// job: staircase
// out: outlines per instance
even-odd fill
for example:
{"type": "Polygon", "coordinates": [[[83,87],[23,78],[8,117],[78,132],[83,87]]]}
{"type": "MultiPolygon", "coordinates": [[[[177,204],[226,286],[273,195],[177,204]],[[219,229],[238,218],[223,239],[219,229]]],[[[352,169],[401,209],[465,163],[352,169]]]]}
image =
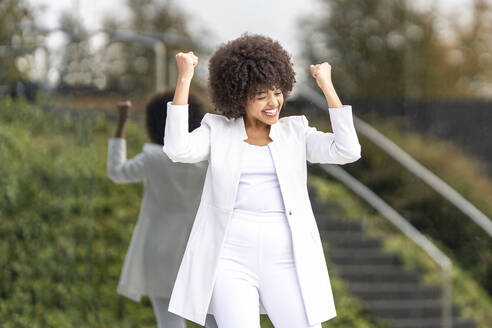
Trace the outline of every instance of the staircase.
{"type": "MultiPolygon", "coordinates": [[[[440,328],[441,313],[440,290],[433,287],[426,286],[419,282],[419,273],[415,271],[404,268],[397,256],[383,252],[380,241],[366,236],[360,222],[336,219],[323,219],[318,222],[321,238],[328,243],[329,249],[327,256],[335,266],[341,277],[347,284],[351,293],[365,301],[369,312],[375,317],[385,320],[391,328],[440,328]]],[[[471,320],[460,318],[457,307],[453,305],[453,328],[476,328],[476,323],[471,320]]]]}

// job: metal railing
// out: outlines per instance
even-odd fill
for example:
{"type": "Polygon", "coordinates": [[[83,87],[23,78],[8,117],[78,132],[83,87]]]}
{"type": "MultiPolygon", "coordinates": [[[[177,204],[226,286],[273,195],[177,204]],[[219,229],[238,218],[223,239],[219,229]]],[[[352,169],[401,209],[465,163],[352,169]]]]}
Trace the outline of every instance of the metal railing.
{"type": "MultiPolygon", "coordinates": [[[[464,214],[471,219],[487,233],[492,238],[492,221],[483,213],[445,182],[418,162],[407,153],[386,137],[370,125],[353,114],[354,123],[356,130],[367,138],[387,154],[423,181],[450,202],[460,210],[464,214]]],[[[323,110],[327,110],[326,100],[320,94],[308,87],[299,84],[297,94],[306,98],[313,102],[316,106],[323,110]]]]}
{"type": "MultiPolygon", "coordinates": [[[[180,36],[168,33],[155,33],[137,32],[124,30],[99,29],[86,32],[86,38],[89,39],[96,35],[103,34],[108,38],[108,44],[114,42],[122,42],[138,44],[153,50],[155,63],[155,90],[160,91],[166,87],[165,76],[168,68],[167,57],[167,45],[179,45],[193,48],[195,47],[208,52],[212,50],[202,43],[190,40],[180,36]]],[[[33,31],[43,35],[57,32],[61,32],[68,36],[70,40],[76,41],[83,39],[76,31],[60,28],[47,28],[29,23],[20,23],[15,25],[10,34],[9,38],[11,45],[15,33],[24,30],[33,31]]],[[[40,48],[46,49],[46,45],[17,46],[7,45],[0,45],[0,55],[7,55],[15,52],[19,53],[23,53],[40,48]]]]}
{"type": "MultiPolygon", "coordinates": [[[[357,194],[386,218],[406,236],[416,244],[432,258],[441,268],[442,285],[441,298],[441,328],[451,328],[453,324],[452,305],[452,261],[427,238],[410,224],[406,219],[366,186],[349,174],[341,166],[329,165],[319,165],[323,170],[331,175],[357,194]]],[[[354,124],[357,131],[365,136],[382,150],[423,181],[458,208],[463,213],[480,226],[492,238],[492,223],[489,218],[447,184],[374,128],[353,114],[354,124]]],[[[309,100],[322,110],[327,111],[326,100],[320,94],[308,87],[299,84],[296,94],[309,100]]]]}
{"type": "Polygon", "coordinates": [[[440,266],[442,279],[441,304],[441,328],[452,328],[452,287],[451,283],[452,263],[448,257],[442,252],[427,238],[415,228],[403,217],[371,190],[356,179],[339,166],[327,164],[319,165],[326,172],[338,180],[363,199],[380,213],[406,236],[421,248],[425,252],[440,266]]]}

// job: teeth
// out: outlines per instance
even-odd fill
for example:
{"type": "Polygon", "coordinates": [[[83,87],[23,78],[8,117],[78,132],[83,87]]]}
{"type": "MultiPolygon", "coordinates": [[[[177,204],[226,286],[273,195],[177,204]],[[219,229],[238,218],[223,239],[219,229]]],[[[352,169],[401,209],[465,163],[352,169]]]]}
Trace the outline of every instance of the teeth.
{"type": "Polygon", "coordinates": [[[276,113],[277,111],[276,107],[275,109],[269,110],[265,110],[266,113],[272,115],[276,113]]]}

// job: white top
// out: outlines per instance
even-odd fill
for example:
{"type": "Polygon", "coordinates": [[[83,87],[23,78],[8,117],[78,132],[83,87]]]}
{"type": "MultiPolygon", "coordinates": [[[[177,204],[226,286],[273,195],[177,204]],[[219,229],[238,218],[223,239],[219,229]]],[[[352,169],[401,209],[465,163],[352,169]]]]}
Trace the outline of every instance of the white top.
{"type": "Polygon", "coordinates": [[[285,209],[275,167],[269,146],[260,146],[247,144],[243,157],[240,177],[234,209],[235,210],[267,214],[268,213],[284,213],[285,209]]]}

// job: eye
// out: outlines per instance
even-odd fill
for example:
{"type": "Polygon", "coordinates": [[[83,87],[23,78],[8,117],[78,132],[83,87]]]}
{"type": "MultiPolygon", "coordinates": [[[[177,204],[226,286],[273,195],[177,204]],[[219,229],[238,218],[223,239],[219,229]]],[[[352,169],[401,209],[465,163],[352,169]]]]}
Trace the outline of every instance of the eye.
{"type": "Polygon", "coordinates": [[[282,92],[281,91],[277,92],[274,94],[278,96],[282,95],[282,92]]]}

